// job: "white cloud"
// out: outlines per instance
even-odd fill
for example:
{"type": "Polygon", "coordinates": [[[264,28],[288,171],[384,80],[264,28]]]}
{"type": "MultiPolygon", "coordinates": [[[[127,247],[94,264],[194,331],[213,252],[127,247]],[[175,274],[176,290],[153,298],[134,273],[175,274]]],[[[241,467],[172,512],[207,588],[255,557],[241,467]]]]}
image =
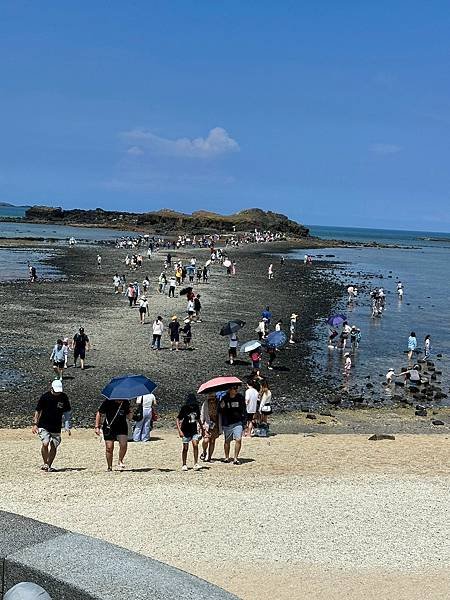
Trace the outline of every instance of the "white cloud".
{"type": "Polygon", "coordinates": [[[239,144],[231,137],[226,130],[220,127],[217,127],[210,130],[206,137],[200,137],[191,139],[187,138],[178,138],[173,140],[161,137],[156,135],[151,132],[140,129],[137,129],[121,134],[127,141],[136,144],[128,150],[128,154],[140,154],[146,150],[152,153],[160,155],[180,157],[199,158],[211,158],[234,152],[240,151],[239,144]],[[135,149],[132,153],[129,151],[135,149]]]}
{"type": "Polygon", "coordinates": [[[398,153],[403,149],[399,146],[394,144],[378,143],[374,143],[369,146],[369,150],[375,154],[384,155],[394,154],[398,153]]]}
{"type": "Polygon", "coordinates": [[[144,154],[144,153],[143,149],[138,146],[132,146],[127,149],[127,154],[134,156],[138,156],[144,154]]]}

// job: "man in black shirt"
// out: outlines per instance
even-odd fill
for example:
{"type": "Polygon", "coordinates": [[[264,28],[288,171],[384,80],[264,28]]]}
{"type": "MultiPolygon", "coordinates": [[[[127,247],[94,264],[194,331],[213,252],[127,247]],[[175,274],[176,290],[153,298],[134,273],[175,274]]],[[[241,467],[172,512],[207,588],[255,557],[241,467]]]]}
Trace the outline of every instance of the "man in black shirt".
{"type": "Polygon", "coordinates": [[[189,443],[192,443],[194,458],[194,470],[199,470],[201,467],[198,462],[198,444],[202,437],[202,433],[200,421],[200,409],[195,394],[190,393],[187,397],[178,414],[176,423],[179,435],[182,439],[183,444],[182,455],[182,471],[188,471],[187,462],[189,443]]]}
{"type": "Polygon", "coordinates": [[[225,462],[231,462],[229,455],[231,442],[233,439],[235,443],[233,464],[237,465],[241,464],[238,458],[241,449],[243,430],[243,423],[245,422],[246,406],[244,396],[238,392],[238,386],[234,386],[222,397],[219,404],[219,408],[222,418],[222,424],[224,435],[224,446],[225,462]]]}
{"type": "Polygon", "coordinates": [[[176,315],[174,315],[171,321],[168,326],[169,333],[171,342],[171,350],[179,351],[179,338],[180,324],[178,320],[176,315]]]}
{"type": "Polygon", "coordinates": [[[84,363],[86,350],[90,350],[90,344],[88,336],[85,333],[83,327],[80,327],[79,332],[74,335],[72,343],[72,347],[74,354],[74,367],[76,368],[77,359],[80,358],[81,369],[84,369],[84,363]]]}
{"type": "Polygon", "coordinates": [[[63,389],[61,380],[54,380],[51,385],[51,389],[40,397],[35,410],[32,431],[33,434],[38,434],[42,442],[41,452],[44,463],[41,469],[47,471],[54,471],[52,465],[59,445],[61,441],[61,432],[62,420],[64,419],[66,432],[67,430],[70,436],[71,422],[71,406],[67,395],[63,393],[63,389]]]}

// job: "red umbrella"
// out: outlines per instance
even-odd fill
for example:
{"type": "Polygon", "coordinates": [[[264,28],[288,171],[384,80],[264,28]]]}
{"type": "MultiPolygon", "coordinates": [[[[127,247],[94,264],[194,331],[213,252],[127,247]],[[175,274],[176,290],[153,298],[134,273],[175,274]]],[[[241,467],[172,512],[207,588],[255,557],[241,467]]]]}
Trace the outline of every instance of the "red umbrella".
{"type": "Polygon", "coordinates": [[[233,376],[228,376],[224,377],[217,377],[210,380],[202,384],[199,388],[197,392],[198,394],[207,393],[211,393],[220,391],[228,389],[235,385],[241,385],[242,381],[238,378],[233,376]]]}

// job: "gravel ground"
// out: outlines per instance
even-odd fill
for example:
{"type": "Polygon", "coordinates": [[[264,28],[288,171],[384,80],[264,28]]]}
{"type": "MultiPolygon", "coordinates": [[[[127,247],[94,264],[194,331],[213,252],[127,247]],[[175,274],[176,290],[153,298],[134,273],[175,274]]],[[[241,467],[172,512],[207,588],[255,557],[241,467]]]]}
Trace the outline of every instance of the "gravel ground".
{"type": "Polygon", "coordinates": [[[2,490],[0,508],[99,537],[169,563],[221,585],[246,600],[281,599],[307,597],[319,599],[366,598],[447,598],[450,583],[449,496],[448,436],[401,435],[394,441],[368,442],[367,436],[351,435],[305,437],[297,435],[278,435],[268,440],[254,439],[244,441],[241,467],[216,462],[201,471],[184,473],[180,470],[180,442],[173,430],[159,429],[150,444],[130,444],[126,472],[106,474],[102,446],[92,431],[76,430],[70,438],[65,437],[55,464],[60,471],[48,475],[39,470],[39,442],[26,430],[0,430],[5,465],[0,475],[2,490]]]}
{"type": "MultiPolygon", "coordinates": [[[[278,366],[271,372],[267,370],[267,359],[262,372],[271,379],[277,410],[294,409],[310,398],[324,398],[327,390],[317,374],[309,345],[316,322],[328,314],[342,290],[335,280],[325,275],[320,265],[306,267],[299,261],[287,260],[283,267],[274,259],[275,279],[267,280],[267,268],[272,259],[263,252],[283,250],[283,245],[251,246],[230,251],[230,256],[237,261],[237,277],[228,278],[222,266],[212,267],[210,283],[194,287],[201,294],[203,323],[193,324],[193,351],[170,352],[167,333],[163,337],[164,351],[150,352],[151,322],[158,314],[164,318],[166,327],[172,315],[186,316],[186,299],[178,296],[173,299],[157,293],[157,280],[166,253],[161,252],[135,273],[127,273],[128,279],[142,281],[147,273],[151,279],[149,323],[140,326],[137,308],[130,309],[124,296],[114,294],[112,280],[115,272],[125,272],[124,260],[126,251],[107,246],[78,246],[58,253],[51,262],[67,275],[67,280],[33,284],[25,283],[0,285],[0,320],[8,324],[0,339],[0,365],[2,385],[0,385],[0,426],[22,426],[27,424],[37,399],[48,387],[53,375],[49,355],[57,337],[72,336],[83,324],[94,348],[87,355],[87,368],[84,372],[70,368],[65,372],[65,388],[73,404],[75,423],[89,427],[100,401],[100,391],[110,378],[119,374],[137,372],[146,374],[158,384],[157,394],[163,414],[177,409],[186,393],[196,390],[203,381],[220,374],[235,374],[244,378],[251,371],[247,356],[231,369],[227,363],[228,340],[217,335],[221,325],[234,318],[246,320],[247,324],[241,335],[242,342],[256,337],[254,330],[265,305],[272,306],[274,320],[282,318],[288,328],[290,314],[294,311],[300,315],[298,326],[298,343],[279,352],[278,366]],[[101,253],[103,260],[102,270],[97,269],[96,254],[101,253]]],[[[195,251],[199,263],[208,257],[208,250],[195,251]]],[[[188,260],[191,251],[171,254],[188,260]]]]}

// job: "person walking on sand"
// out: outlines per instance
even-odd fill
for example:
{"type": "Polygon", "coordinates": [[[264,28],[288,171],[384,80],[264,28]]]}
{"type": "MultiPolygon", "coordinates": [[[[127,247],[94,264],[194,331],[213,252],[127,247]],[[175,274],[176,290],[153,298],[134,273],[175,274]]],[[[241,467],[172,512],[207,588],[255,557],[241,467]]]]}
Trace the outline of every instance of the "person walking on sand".
{"type": "Polygon", "coordinates": [[[157,316],[155,320],[152,325],[152,336],[153,334],[151,348],[154,350],[161,350],[161,339],[163,332],[164,328],[163,321],[161,316],[157,316]]]}
{"type": "Polygon", "coordinates": [[[192,335],[192,331],[191,320],[188,316],[184,321],[184,326],[182,330],[183,334],[183,339],[184,345],[186,350],[194,350],[194,349],[191,345],[192,335]]]}
{"type": "Polygon", "coordinates": [[[68,337],[64,337],[63,342],[64,363],[64,369],[67,369],[68,365],[68,356],[70,348],[69,347],[69,339],[68,337]]]}
{"type": "Polygon", "coordinates": [[[408,353],[408,360],[411,360],[414,352],[417,350],[417,340],[416,335],[414,331],[412,331],[408,339],[408,345],[407,343],[408,353]]]}
{"type": "Polygon", "coordinates": [[[135,293],[135,289],[133,284],[131,283],[130,282],[127,288],[127,293],[126,293],[129,303],[129,307],[133,307],[135,293]]]}
{"type": "Polygon", "coordinates": [[[145,316],[149,314],[149,310],[148,301],[146,297],[147,296],[142,296],[139,300],[139,306],[140,324],[143,325],[145,324],[145,316]]]}
{"type": "Polygon", "coordinates": [[[200,299],[200,294],[197,294],[194,299],[195,320],[197,322],[202,322],[201,318],[200,317],[202,307],[200,299]]]}
{"type": "Polygon", "coordinates": [[[108,472],[112,472],[114,445],[116,441],[119,443],[119,456],[118,467],[121,471],[125,468],[124,459],[127,451],[128,441],[128,419],[131,418],[131,409],[129,400],[106,400],[103,401],[96,414],[95,423],[95,434],[99,436],[102,430],[105,443],[105,450],[108,472]]]}
{"type": "Polygon", "coordinates": [[[157,404],[156,398],[153,393],[151,393],[139,397],[135,400],[137,405],[142,404],[142,413],[143,417],[142,420],[136,422],[133,429],[133,442],[146,442],[150,441],[150,435],[152,428],[152,420],[154,408],[157,404]]]}
{"type": "Polygon", "coordinates": [[[206,284],[208,283],[209,273],[208,267],[206,265],[203,267],[202,274],[202,282],[206,284]]]}
{"type": "Polygon", "coordinates": [[[102,268],[102,258],[100,254],[98,254],[97,257],[97,268],[100,269],[102,268]]]}
{"type": "Polygon", "coordinates": [[[215,448],[216,441],[221,432],[221,417],[218,411],[218,404],[216,396],[214,393],[210,393],[201,405],[200,420],[203,431],[202,452],[200,456],[200,460],[208,462],[212,462],[212,458],[215,448]]]}
{"type": "Polygon", "coordinates": [[[176,315],[173,315],[168,327],[171,344],[171,350],[174,351],[174,350],[179,351],[179,340],[180,324],[176,315]]]}
{"type": "Polygon", "coordinates": [[[57,379],[62,380],[63,376],[63,372],[65,363],[65,353],[63,341],[62,339],[58,339],[56,343],[51,352],[50,359],[53,365],[53,369],[56,375],[57,379]]]}
{"type": "Polygon", "coordinates": [[[167,284],[167,280],[166,276],[164,272],[161,272],[161,273],[158,279],[158,291],[160,294],[165,293],[165,288],[167,284]]]}
{"type": "Polygon", "coordinates": [[[240,465],[239,456],[242,447],[243,425],[245,421],[246,407],[244,396],[240,394],[238,386],[232,386],[222,397],[219,403],[219,411],[221,416],[224,435],[224,462],[229,463],[230,459],[231,442],[235,441],[234,450],[234,457],[233,464],[240,465]]]}
{"type": "Polygon", "coordinates": [[[71,406],[68,397],[63,391],[63,386],[61,380],[56,380],[52,382],[50,390],[43,394],[40,398],[36,406],[33,420],[32,433],[38,434],[42,443],[41,452],[43,463],[41,470],[49,472],[55,471],[52,466],[57,453],[57,449],[61,442],[61,437],[62,421],[64,420],[65,430],[71,435],[71,406]]]}
{"type": "Polygon", "coordinates": [[[267,380],[263,379],[260,384],[259,397],[259,401],[258,418],[259,422],[267,425],[268,421],[268,417],[272,412],[272,393],[269,386],[267,380]]]}
{"type": "Polygon", "coordinates": [[[140,289],[140,287],[138,281],[136,281],[133,283],[134,291],[133,302],[133,306],[137,306],[137,302],[141,294],[140,289]]]}
{"type": "Polygon", "coordinates": [[[425,336],[424,343],[424,358],[427,359],[430,357],[431,351],[431,337],[429,334],[425,336]]]}
{"type": "Polygon", "coordinates": [[[249,353],[250,358],[252,362],[252,375],[258,377],[260,376],[261,356],[261,350],[260,346],[249,353]]]}
{"type": "Polygon", "coordinates": [[[168,295],[169,299],[170,297],[174,298],[175,296],[176,282],[176,278],[172,275],[169,279],[169,290],[168,295]]]}
{"type": "Polygon", "coordinates": [[[232,365],[236,359],[237,355],[238,339],[237,333],[232,333],[229,337],[229,345],[228,350],[229,364],[232,365]]]}
{"type": "Polygon", "coordinates": [[[254,422],[258,404],[259,398],[258,394],[259,386],[253,379],[249,379],[247,384],[247,388],[245,393],[246,415],[246,425],[245,436],[251,437],[253,432],[254,422]]]}
{"type": "Polygon", "coordinates": [[[200,409],[195,394],[189,393],[178,414],[176,421],[177,430],[183,444],[182,451],[182,471],[188,471],[187,460],[189,445],[191,442],[194,456],[194,470],[198,470],[202,468],[198,461],[198,448],[199,442],[202,438],[202,431],[200,419],[200,409]]]}
{"type": "Polygon", "coordinates": [[[77,366],[77,361],[79,357],[81,368],[83,371],[85,367],[85,359],[86,351],[89,351],[91,347],[89,338],[85,333],[84,328],[80,326],[79,332],[74,335],[72,342],[72,349],[74,353],[74,368],[78,367],[77,366]]]}
{"type": "Polygon", "coordinates": [[[297,321],[298,316],[296,313],[292,313],[290,319],[290,323],[289,327],[290,335],[289,341],[290,345],[295,343],[295,337],[297,321]]]}
{"type": "Polygon", "coordinates": [[[255,330],[255,331],[258,335],[258,341],[262,341],[266,334],[266,327],[267,319],[262,317],[255,330]]]}
{"type": "Polygon", "coordinates": [[[271,263],[268,268],[268,276],[269,280],[273,279],[273,264],[271,263]]]}
{"type": "Polygon", "coordinates": [[[119,294],[121,282],[120,275],[119,277],[118,273],[115,273],[114,277],[113,275],[113,280],[114,290],[115,294],[119,294]]]}

